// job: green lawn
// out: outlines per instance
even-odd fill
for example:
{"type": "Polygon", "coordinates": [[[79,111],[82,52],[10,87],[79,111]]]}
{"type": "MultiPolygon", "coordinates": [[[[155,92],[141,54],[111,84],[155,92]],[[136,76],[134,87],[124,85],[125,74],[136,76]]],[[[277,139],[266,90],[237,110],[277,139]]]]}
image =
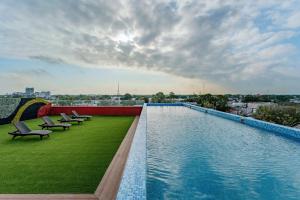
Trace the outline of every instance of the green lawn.
{"type": "MultiPolygon", "coordinates": [[[[90,121],[86,121],[81,125],[74,125],[68,130],[54,129],[49,138],[45,137],[42,141],[38,136],[17,137],[14,141],[7,133],[15,129],[10,125],[0,125],[0,193],[93,193],[100,181],[131,124],[134,117],[95,117],[90,121]]],[[[37,125],[41,123],[40,119],[25,121],[33,129],[40,129],[37,125]]],[[[58,119],[56,116],[52,119],[58,119]]]]}

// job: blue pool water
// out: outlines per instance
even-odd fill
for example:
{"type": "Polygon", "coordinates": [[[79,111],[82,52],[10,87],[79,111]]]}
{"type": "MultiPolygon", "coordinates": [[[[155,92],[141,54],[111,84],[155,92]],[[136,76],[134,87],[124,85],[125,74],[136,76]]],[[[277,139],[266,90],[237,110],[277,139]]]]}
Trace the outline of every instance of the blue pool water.
{"type": "Polygon", "coordinates": [[[183,106],[173,107],[147,107],[147,199],[226,199],[230,200],[241,199],[300,199],[300,143],[296,141],[275,135],[275,134],[254,128],[235,122],[191,109],[183,106]]]}

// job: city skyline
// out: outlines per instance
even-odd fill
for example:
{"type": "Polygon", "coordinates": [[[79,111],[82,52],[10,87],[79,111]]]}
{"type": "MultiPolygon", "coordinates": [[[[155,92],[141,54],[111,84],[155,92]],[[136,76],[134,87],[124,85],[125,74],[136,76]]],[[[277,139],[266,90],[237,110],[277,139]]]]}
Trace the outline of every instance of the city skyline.
{"type": "Polygon", "coordinates": [[[29,85],[40,91],[50,91],[54,94],[116,94],[117,84],[119,80],[121,93],[144,94],[151,94],[161,91],[167,93],[172,91],[178,94],[206,93],[221,94],[229,93],[242,94],[300,94],[300,20],[300,4],[295,0],[284,2],[272,0],[255,2],[247,1],[168,1],[135,1],[127,0],[110,2],[100,1],[46,1],[32,0],[28,1],[2,0],[0,6],[0,95],[22,90],[29,85]]]}

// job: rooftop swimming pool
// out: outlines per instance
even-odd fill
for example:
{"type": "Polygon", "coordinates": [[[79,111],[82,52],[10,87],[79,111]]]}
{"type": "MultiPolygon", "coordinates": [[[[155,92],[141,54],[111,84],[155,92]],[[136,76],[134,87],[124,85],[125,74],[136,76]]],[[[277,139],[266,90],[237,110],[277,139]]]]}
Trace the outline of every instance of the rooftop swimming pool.
{"type": "Polygon", "coordinates": [[[155,107],[147,107],[147,199],[266,199],[299,199],[300,195],[300,144],[289,139],[235,122],[215,116],[196,111],[185,107],[155,107]]]}
{"type": "Polygon", "coordinates": [[[136,198],[129,199],[233,199],[300,199],[300,145],[299,140],[281,136],[271,132],[249,126],[238,122],[195,110],[184,106],[144,106],[142,120],[143,126],[138,127],[131,150],[117,199],[126,199],[129,194],[136,198]],[[143,144],[145,148],[145,158],[143,154],[143,144]],[[138,187],[133,185],[138,181],[138,187]],[[138,129],[144,128],[144,132],[138,129]],[[145,187],[141,183],[145,181],[145,187]]]}

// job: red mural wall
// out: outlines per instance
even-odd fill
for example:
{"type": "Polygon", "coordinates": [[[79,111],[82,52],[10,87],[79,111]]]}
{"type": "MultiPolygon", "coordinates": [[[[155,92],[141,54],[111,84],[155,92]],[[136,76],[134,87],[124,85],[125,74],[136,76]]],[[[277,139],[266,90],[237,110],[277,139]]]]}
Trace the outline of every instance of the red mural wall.
{"type": "Polygon", "coordinates": [[[61,113],[72,114],[72,110],[76,110],[79,114],[84,115],[100,115],[119,116],[133,116],[140,115],[140,114],[142,110],[142,106],[52,106],[50,110],[49,115],[58,115],[61,113]]]}
{"type": "Polygon", "coordinates": [[[49,114],[51,109],[51,103],[48,103],[48,104],[41,107],[38,111],[37,116],[38,118],[41,117],[45,116],[49,114]]]}

